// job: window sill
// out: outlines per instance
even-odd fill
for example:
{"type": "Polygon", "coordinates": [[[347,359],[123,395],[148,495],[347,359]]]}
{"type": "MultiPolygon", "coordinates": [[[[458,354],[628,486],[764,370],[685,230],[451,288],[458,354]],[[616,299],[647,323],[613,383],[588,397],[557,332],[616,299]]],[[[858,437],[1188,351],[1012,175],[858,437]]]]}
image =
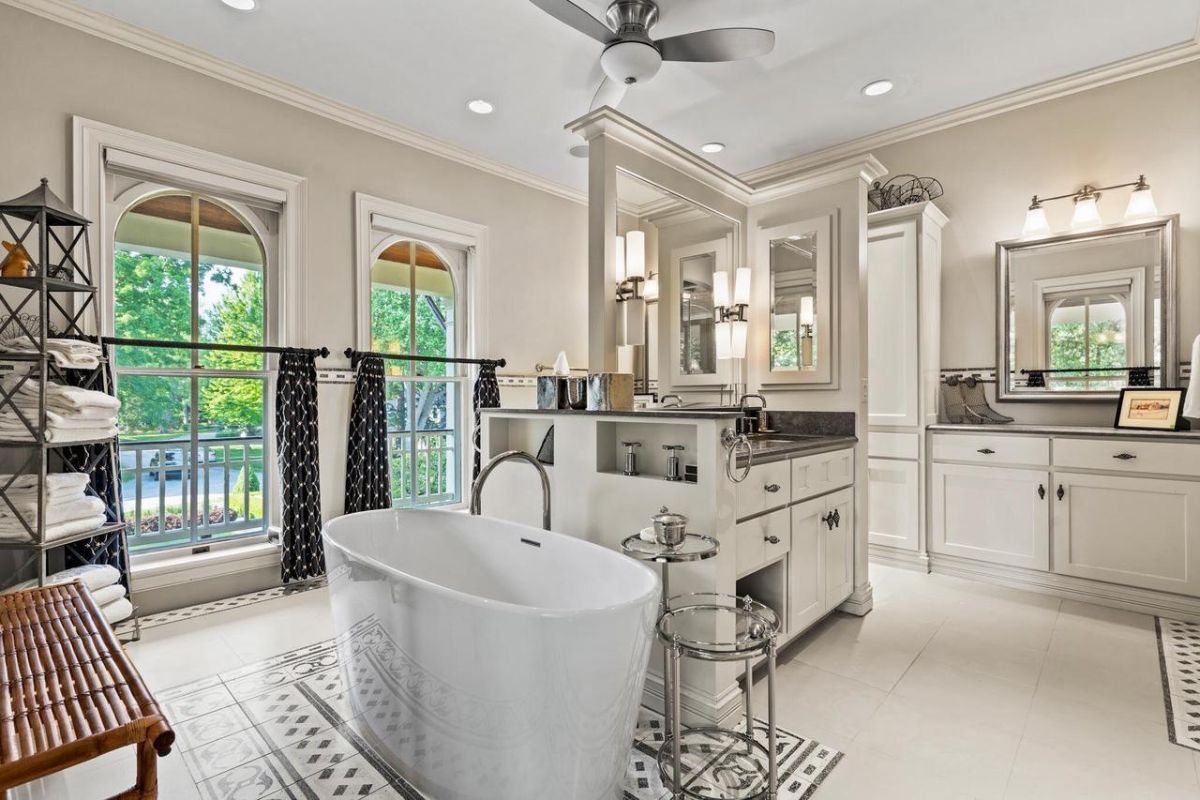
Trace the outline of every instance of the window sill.
{"type": "Polygon", "coordinates": [[[189,551],[174,553],[150,554],[132,557],[131,572],[135,591],[153,590],[265,568],[277,567],[280,563],[280,548],[262,537],[248,542],[240,542],[204,553],[194,554],[189,551]]]}

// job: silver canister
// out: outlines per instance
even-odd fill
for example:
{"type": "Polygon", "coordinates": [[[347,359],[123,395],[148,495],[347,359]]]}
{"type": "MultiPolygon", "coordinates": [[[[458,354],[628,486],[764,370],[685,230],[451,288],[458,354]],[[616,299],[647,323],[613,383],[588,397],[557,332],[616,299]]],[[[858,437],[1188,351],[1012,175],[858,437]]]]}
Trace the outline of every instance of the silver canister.
{"type": "Polygon", "coordinates": [[[629,373],[593,373],[588,375],[587,410],[594,411],[632,411],[634,407],[633,375],[629,373]]]}
{"type": "Polygon", "coordinates": [[[566,408],[573,410],[586,410],[588,401],[588,382],[586,376],[571,376],[564,379],[566,384],[566,408]]]}
{"type": "Polygon", "coordinates": [[[687,517],[681,514],[670,512],[667,507],[663,506],[658,514],[654,515],[652,519],[656,540],[661,544],[671,547],[677,546],[683,542],[686,535],[687,517]]]}
{"type": "Polygon", "coordinates": [[[551,376],[537,376],[537,408],[544,410],[558,410],[566,407],[566,396],[567,392],[566,379],[551,375],[551,376]]]}

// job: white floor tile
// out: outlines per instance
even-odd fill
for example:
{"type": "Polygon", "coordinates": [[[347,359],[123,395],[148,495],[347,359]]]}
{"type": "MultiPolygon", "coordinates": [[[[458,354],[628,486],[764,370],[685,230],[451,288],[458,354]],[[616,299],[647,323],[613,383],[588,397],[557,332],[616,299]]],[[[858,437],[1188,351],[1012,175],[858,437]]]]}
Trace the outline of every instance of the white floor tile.
{"type": "Polygon", "coordinates": [[[1009,800],[1195,800],[1200,794],[1196,787],[1183,788],[1162,782],[1152,771],[1143,768],[1135,761],[1126,758],[1102,763],[1080,758],[1072,743],[1046,743],[1025,739],[1021,743],[1004,797],[1009,800]]]}
{"type": "Polygon", "coordinates": [[[893,690],[892,695],[914,702],[928,712],[935,713],[946,719],[959,720],[965,725],[983,723],[990,729],[1018,736],[1022,733],[1034,692],[1034,686],[1005,680],[982,673],[957,667],[922,653],[914,662],[893,690]]]}

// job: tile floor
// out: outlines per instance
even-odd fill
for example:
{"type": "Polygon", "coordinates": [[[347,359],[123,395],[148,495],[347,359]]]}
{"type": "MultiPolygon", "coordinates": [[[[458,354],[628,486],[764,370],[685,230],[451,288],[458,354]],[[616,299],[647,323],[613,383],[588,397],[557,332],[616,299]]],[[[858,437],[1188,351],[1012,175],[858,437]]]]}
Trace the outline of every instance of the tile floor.
{"type": "MultiPolygon", "coordinates": [[[[864,619],[836,614],[782,653],[778,705],[781,725],[843,751],[846,756],[814,796],[819,800],[874,798],[1034,799],[1105,798],[1169,800],[1200,797],[1200,753],[1169,743],[1153,618],[984,584],[872,565],[876,609],[864,619]]],[[[160,690],[222,673],[329,638],[332,631],[326,590],[316,590],[151,629],[129,649],[152,689],[160,690]]],[[[12,793],[13,800],[91,800],[115,794],[133,782],[132,753],[117,753],[12,793]]],[[[160,762],[160,797],[168,800],[197,800],[201,797],[178,750],[160,762]]]]}

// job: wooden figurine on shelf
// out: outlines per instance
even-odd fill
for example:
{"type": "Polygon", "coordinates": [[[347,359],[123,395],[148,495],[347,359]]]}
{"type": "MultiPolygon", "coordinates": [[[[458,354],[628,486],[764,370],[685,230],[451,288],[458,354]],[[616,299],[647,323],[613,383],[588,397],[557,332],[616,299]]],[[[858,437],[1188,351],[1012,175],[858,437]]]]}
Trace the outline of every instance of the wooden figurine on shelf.
{"type": "Polygon", "coordinates": [[[12,277],[27,277],[33,273],[33,263],[28,253],[23,246],[3,240],[2,244],[8,254],[0,264],[0,275],[7,278],[12,277]]]}

